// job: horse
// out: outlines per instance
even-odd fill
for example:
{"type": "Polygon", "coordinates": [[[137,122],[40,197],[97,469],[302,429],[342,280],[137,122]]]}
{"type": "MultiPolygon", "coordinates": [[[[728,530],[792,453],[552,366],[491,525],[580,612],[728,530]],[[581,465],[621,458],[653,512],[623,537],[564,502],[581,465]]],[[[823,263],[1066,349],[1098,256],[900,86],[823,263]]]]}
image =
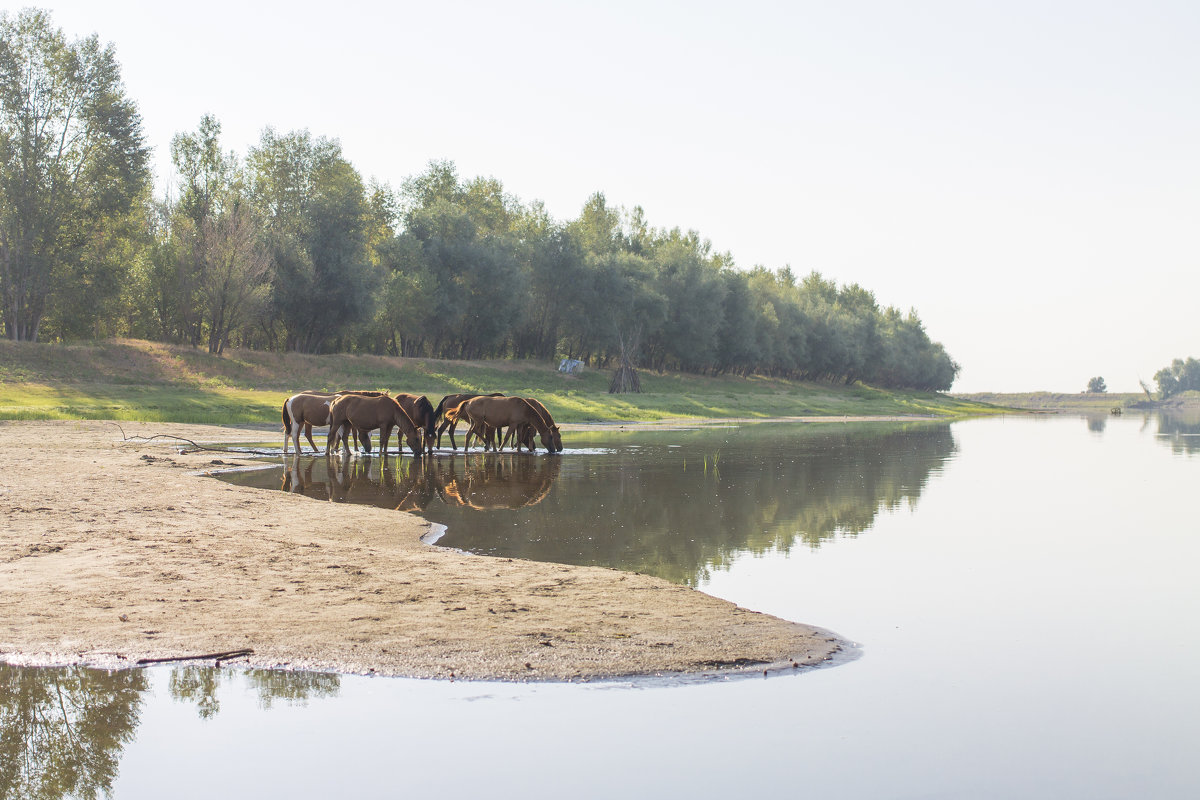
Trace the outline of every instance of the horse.
{"type": "MultiPolygon", "coordinates": [[[[552,446],[549,452],[561,452],[563,448],[560,431],[549,412],[542,403],[534,398],[524,398],[542,418],[551,432],[552,436],[552,446]]],[[[500,446],[501,451],[511,439],[514,449],[519,450],[522,445],[526,446],[531,452],[535,449],[533,442],[533,429],[527,426],[520,429],[510,428],[500,446]]]]}
{"type": "MultiPolygon", "coordinates": [[[[282,409],[282,419],[285,433],[284,454],[288,453],[289,438],[294,441],[297,453],[302,453],[299,436],[302,429],[315,454],[318,450],[312,435],[312,427],[326,427],[329,423],[329,408],[334,399],[345,394],[357,394],[365,396],[380,396],[383,392],[371,391],[343,390],[335,392],[322,392],[311,390],[297,393],[284,402],[282,409]]],[[[365,437],[365,449],[370,450],[370,437],[355,431],[356,437],[362,445],[365,437]]]]}
{"type": "Polygon", "coordinates": [[[330,429],[327,442],[326,455],[330,453],[340,438],[346,456],[349,457],[348,428],[352,427],[361,431],[368,432],[377,428],[381,429],[380,453],[386,456],[387,448],[392,429],[397,428],[405,437],[414,457],[421,455],[422,445],[419,433],[411,418],[396,399],[386,394],[371,396],[348,394],[336,397],[330,408],[330,429]]]}
{"type": "Polygon", "coordinates": [[[457,424],[457,419],[447,419],[446,413],[451,409],[459,406],[466,401],[480,396],[495,397],[504,397],[502,393],[483,394],[479,393],[461,393],[444,396],[436,408],[434,414],[435,423],[441,420],[436,432],[437,441],[436,446],[440,449],[440,442],[443,433],[448,429],[453,450],[457,449],[454,437],[454,431],[457,424]]]}
{"type": "Polygon", "coordinates": [[[432,453],[433,449],[436,413],[429,399],[423,395],[418,395],[399,393],[394,395],[414,423],[422,433],[425,452],[432,453]]]}
{"type": "Polygon", "coordinates": [[[460,418],[464,415],[471,421],[472,431],[468,433],[466,447],[473,434],[482,436],[482,426],[489,426],[497,430],[526,424],[532,426],[537,432],[548,452],[555,452],[553,441],[553,433],[543,417],[528,400],[518,397],[478,397],[466,401],[459,408],[458,414],[460,418]]]}

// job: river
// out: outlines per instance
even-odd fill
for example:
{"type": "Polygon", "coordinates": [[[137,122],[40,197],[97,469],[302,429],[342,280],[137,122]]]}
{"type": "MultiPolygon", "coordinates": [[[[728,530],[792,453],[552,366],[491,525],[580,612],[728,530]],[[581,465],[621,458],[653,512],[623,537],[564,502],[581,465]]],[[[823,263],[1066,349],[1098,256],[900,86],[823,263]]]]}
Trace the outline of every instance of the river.
{"type": "Polygon", "coordinates": [[[1200,479],[1200,425],[1193,419],[1126,417],[1005,417],[948,423],[773,425],[636,433],[609,430],[567,434],[562,456],[438,456],[432,466],[362,460],[328,476],[322,459],[231,478],[329,499],[404,505],[447,528],[438,544],[489,553],[609,566],[655,574],[770,614],[822,626],[858,644],[855,659],[804,674],[714,681],[617,681],[578,685],[451,682],[178,667],[119,672],[0,668],[0,796],[92,796],[110,789],[117,799],[170,796],[359,797],[521,795],[526,797],[743,796],[753,792],[862,798],[1191,798],[1200,788],[1194,745],[1200,740],[1200,581],[1200,528],[1194,498],[1200,479]]]}

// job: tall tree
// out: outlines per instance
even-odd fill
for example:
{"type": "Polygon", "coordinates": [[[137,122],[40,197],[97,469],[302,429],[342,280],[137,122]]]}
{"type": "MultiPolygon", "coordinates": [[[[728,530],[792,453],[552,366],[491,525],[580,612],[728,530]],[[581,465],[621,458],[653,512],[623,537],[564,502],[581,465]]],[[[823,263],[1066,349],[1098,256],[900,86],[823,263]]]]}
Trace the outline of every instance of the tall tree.
{"type": "Polygon", "coordinates": [[[280,135],[268,127],[248,158],[251,197],[257,210],[265,217],[276,270],[273,292],[273,308],[286,329],[287,346],[302,352],[319,353],[328,343],[373,319],[372,294],[380,278],[368,251],[372,212],[361,177],[343,156],[339,142],[321,137],[314,138],[307,130],[280,135]]]}
{"type": "Polygon", "coordinates": [[[270,296],[270,283],[274,262],[262,236],[261,225],[247,202],[236,202],[223,209],[220,214],[208,217],[201,225],[198,243],[198,251],[203,267],[200,289],[206,317],[209,353],[222,354],[232,332],[243,326],[265,309],[270,296]]]}
{"type": "Polygon", "coordinates": [[[62,298],[61,307],[71,311],[60,320],[61,328],[86,328],[74,315],[98,315],[120,291],[123,260],[109,257],[113,244],[128,236],[127,222],[137,200],[145,198],[149,181],[148,158],[136,105],[126,98],[113,46],[101,44],[95,35],[69,43],[44,10],[26,9],[14,17],[0,13],[0,295],[5,336],[17,340],[37,340],[46,314],[55,306],[55,293],[75,295],[62,298]]]}
{"type": "Polygon", "coordinates": [[[161,287],[155,297],[163,302],[162,316],[172,319],[170,327],[184,340],[197,347],[207,336],[210,353],[219,353],[244,312],[235,310],[261,305],[257,300],[269,279],[270,258],[264,259],[256,218],[247,205],[238,156],[223,151],[220,142],[221,125],[213,115],[203,115],[196,131],[176,134],[171,143],[171,155],[180,183],[178,199],[164,201],[165,218],[152,277],[155,285],[161,287]]]}

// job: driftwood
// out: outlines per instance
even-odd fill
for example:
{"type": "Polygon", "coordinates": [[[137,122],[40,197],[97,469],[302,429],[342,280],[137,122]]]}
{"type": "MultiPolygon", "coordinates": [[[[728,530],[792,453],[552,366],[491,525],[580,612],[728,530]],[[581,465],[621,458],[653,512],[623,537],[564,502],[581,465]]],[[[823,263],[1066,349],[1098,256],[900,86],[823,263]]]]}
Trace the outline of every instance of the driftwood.
{"type": "Polygon", "coordinates": [[[156,439],[171,439],[192,445],[192,449],[182,449],[180,454],[185,454],[204,451],[209,452],[220,452],[249,455],[277,455],[279,451],[265,451],[245,448],[213,447],[203,446],[187,438],[164,434],[160,434],[147,437],[126,435],[122,427],[114,422],[109,422],[120,429],[124,441],[128,442],[135,441],[150,441],[156,439]]]}
{"type": "Polygon", "coordinates": [[[255,651],[247,648],[238,650],[198,655],[140,659],[135,663],[142,665],[197,660],[214,660],[219,662],[251,655],[255,651]]]}

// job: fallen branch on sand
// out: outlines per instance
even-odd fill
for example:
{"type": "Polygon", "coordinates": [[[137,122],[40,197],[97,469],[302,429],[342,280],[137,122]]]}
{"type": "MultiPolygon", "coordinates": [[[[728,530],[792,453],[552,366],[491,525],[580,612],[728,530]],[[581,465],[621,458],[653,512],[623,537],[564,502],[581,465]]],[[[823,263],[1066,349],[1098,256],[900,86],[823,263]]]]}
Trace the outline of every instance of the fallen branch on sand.
{"type": "Polygon", "coordinates": [[[211,447],[200,445],[192,440],[174,435],[160,434],[147,437],[126,435],[122,427],[118,423],[108,422],[119,428],[124,441],[150,441],[156,439],[171,439],[188,443],[193,448],[181,450],[181,455],[200,451],[235,453],[253,455],[277,455],[279,451],[265,451],[245,448],[211,447]]]}
{"type": "Polygon", "coordinates": [[[252,649],[247,648],[231,651],[198,655],[138,659],[137,664],[142,665],[198,660],[214,660],[218,663],[236,658],[245,657],[254,653],[252,649]]]}

